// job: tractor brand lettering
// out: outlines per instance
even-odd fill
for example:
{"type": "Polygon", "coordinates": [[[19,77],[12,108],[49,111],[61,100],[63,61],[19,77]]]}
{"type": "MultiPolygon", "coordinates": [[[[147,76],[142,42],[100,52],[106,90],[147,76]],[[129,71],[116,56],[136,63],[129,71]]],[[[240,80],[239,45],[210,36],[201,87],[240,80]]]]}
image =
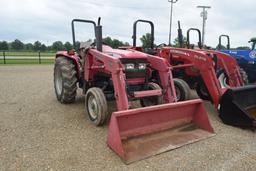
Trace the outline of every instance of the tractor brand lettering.
{"type": "Polygon", "coordinates": [[[179,50],[170,50],[170,52],[181,54],[188,56],[191,56],[187,53],[179,50]]]}
{"type": "Polygon", "coordinates": [[[237,51],[229,51],[230,54],[237,54],[237,51]]]}
{"type": "Polygon", "coordinates": [[[206,61],[206,58],[199,56],[196,55],[193,57],[199,60],[206,61]]]}
{"type": "Polygon", "coordinates": [[[249,57],[254,59],[255,57],[256,59],[256,51],[251,51],[249,55],[249,57]]]}

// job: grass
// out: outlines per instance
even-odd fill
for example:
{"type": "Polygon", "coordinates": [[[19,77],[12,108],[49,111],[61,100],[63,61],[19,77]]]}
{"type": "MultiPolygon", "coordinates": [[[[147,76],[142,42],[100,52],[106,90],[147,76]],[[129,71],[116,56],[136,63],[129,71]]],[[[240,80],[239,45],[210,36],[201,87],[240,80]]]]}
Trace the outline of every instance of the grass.
{"type": "MultiPolygon", "coordinates": [[[[6,51],[5,54],[7,56],[37,56],[35,57],[39,56],[39,53],[37,52],[18,52],[6,51]]],[[[47,56],[47,57],[51,57],[55,56],[55,53],[53,52],[41,52],[40,54],[42,57],[47,56]]],[[[0,52],[0,56],[4,55],[3,54],[3,52],[0,52]]]]}
{"type": "MultiPolygon", "coordinates": [[[[39,64],[39,60],[37,59],[6,59],[6,64],[39,64]]],[[[52,64],[54,63],[54,59],[41,59],[41,64],[52,64]]],[[[0,59],[0,65],[2,65],[3,64],[4,66],[4,61],[3,59],[0,59]]]]}

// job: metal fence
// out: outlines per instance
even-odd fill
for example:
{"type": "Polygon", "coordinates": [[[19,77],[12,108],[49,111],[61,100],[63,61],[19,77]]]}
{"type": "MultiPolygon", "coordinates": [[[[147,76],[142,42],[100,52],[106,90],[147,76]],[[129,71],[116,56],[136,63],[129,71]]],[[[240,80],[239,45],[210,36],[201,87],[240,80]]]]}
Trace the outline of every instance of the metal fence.
{"type": "Polygon", "coordinates": [[[27,52],[21,51],[23,52],[17,52],[3,51],[1,52],[0,53],[0,64],[49,64],[54,62],[55,57],[53,52],[27,52]]]}

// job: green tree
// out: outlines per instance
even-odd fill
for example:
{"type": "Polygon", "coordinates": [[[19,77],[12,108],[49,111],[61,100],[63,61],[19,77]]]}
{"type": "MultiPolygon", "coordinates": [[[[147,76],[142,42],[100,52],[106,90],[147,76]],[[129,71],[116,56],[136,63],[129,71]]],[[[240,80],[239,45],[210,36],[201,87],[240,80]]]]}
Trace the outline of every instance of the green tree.
{"type": "Polygon", "coordinates": [[[14,50],[22,50],[24,47],[24,45],[20,40],[16,39],[12,42],[11,43],[11,49],[14,50]]]}
{"type": "Polygon", "coordinates": [[[235,48],[237,50],[250,50],[250,47],[246,46],[243,46],[235,48]]]}
{"type": "Polygon", "coordinates": [[[62,42],[61,41],[57,41],[53,43],[52,46],[52,50],[54,51],[65,50],[65,48],[62,42]]]}
{"type": "Polygon", "coordinates": [[[29,51],[33,51],[34,47],[32,43],[27,43],[25,44],[24,45],[24,50],[29,51]]]}
{"type": "Polygon", "coordinates": [[[113,39],[112,44],[112,48],[117,48],[124,45],[123,42],[120,41],[116,39],[113,39]]]}
{"type": "Polygon", "coordinates": [[[0,50],[8,50],[9,48],[8,47],[8,43],[5,41],[1,41],[0,44],[0,50]]]}
{"type": "Polygon", "coordinates": [[[111,46],[113,48],[118,48],[118,47],[126,45],[127,46],[130,44],[126,42],[125,43],[117,39],[112,39],[111,37],[107,37],[103,39],[103,42],[109,46],[111,46]]]}
{"type": "Polygon", "coordinates": [[[40,48],[40,51],[44,51],[43,52],[47,50],[47,48],[45,44],[42,44],[40,48]]]}
{"type": "Polygon", "coordinates": [[[103,39],[103,42],[108,45],[112,47],[112,39],[109,37],[107,37],[103,39]]]}
{"type": "Polygon", "coordinates": [[[46,49],[46,51],[50,52],[51,50],[52,52],[52,46],[47,46],[46,49]]]}
{"type": "Polygon", "coordinates": [[[41,50],[41,46],[42,46],[41,42],[37,41],[35,42],[34,43],[33,47],[34,51],[40,51],[41,50]]]}
{"type": "Polygon", "coordinates": [[[65,42],[64,46],[65,48],[65,50],[71,50],[73,47],[71,43],[69,42],[65,42]]]}
{"type": "MultiPolygon", "coordinates": [[[[180,47],[179,42],[179,41],[178,37],[174,39],[172,46],[175,47],[180,47]]],[[[185,47],[187,39],[185,38],[187,37],[183,37],[183,43],[182,47],[185,47]]]]}
{"type": "Polygon", "coordinates": [[[140,39],[142,43],[142,47],[145,48],[150,48],[151,46],[152,39],[151,38],[151,34],[149,33],[147,33],[140,38],[140,39]]]}

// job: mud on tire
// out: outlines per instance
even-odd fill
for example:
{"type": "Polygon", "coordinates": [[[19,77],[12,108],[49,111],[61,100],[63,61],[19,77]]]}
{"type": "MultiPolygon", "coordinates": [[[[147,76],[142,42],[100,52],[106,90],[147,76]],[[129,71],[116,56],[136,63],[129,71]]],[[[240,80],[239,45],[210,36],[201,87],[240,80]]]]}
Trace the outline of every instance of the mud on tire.
{"type": "Polygon", "coordinates": [[[62,103],[71,103],[75,101],[77,86],[77,81],[78,81],[76,76],[77,72],[76,71],[75,66],[72,61],[64,57],[59,57],[55,60],[54,73],[54,83],[55,93],[58,100],[59,101],[62,103]]]}

